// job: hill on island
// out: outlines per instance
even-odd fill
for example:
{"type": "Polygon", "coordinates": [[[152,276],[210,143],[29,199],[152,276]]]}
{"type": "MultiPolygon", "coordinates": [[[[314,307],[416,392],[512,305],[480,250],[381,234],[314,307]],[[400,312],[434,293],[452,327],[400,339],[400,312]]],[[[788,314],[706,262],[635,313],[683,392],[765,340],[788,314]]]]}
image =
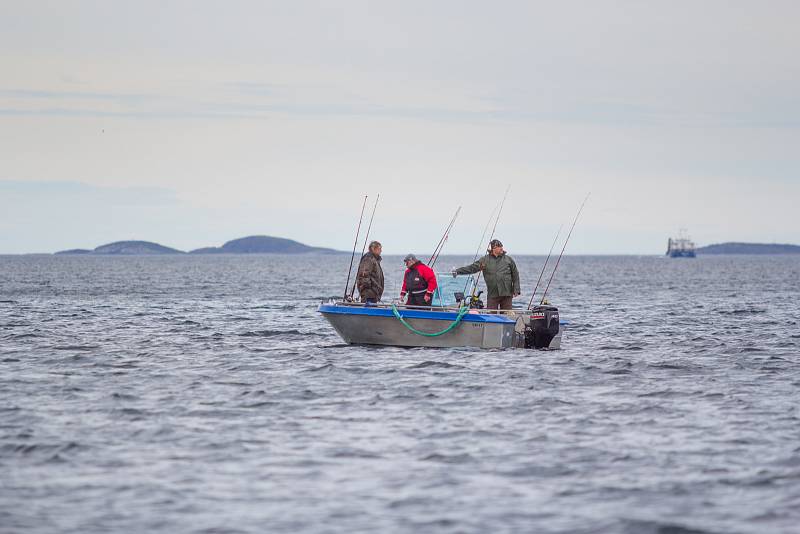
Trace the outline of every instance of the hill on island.
{"type": "Polygon", "coordinates": [[[184,252],[179,250],[161,245],[157,243],[145,241],[137,241],[120,241],[102,245],[92,250],[84,249],[73,249],[57,252],[56,255],[84,255],[88,254],[95,255],[153,255],[176,254],[184,254],[184,252]]]}
{"type": "Polygon", "coordinates": [[[336,254],[341,252],[333,249],[309,246],[290,239],[267,236],[250,236],[233,240],[227,242],[220,247],[210,247],[202,248],[190,251],[191,254],[242,254],[265,253],[299,254],[310,253],[336,254]]]}
{"type": "Polygon", "coordinates": [[[754,243],[726,242],[728,243],[714,244],[697,248],[695,253],[702,254],[744,254],[753,255],[776,254],[800,254],[800,246],[789,244],[772,244],[754,243]]]}
{"type": "MultiPolygon", "coordinates": [[[[267,236],[250,236],[226,242],[222,247],[206,247],[190,251],[191,254],[305,254],[310,253],[337,254],[342,252],[333,249],[309,246],[290,239],[267,236]]],[[[130,241],[120,241],[99,246],[93,250],[85,249],[72,249],[56,252],[57,255],[150,255],[187,254],[183,251],[168,247],[153,242],[132,240],[130,241]]]]}

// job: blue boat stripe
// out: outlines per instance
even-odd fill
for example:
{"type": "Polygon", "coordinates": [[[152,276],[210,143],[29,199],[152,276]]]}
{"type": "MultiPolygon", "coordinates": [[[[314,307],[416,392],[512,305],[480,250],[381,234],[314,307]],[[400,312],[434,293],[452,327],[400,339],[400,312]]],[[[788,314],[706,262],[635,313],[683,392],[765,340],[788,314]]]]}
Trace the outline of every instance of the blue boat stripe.
{"type": "MultiPolygon", "coordinates": [[[[322,304],[317,311],[324,313],[347,315],[362,315],[394,318],[393,314],[391,309],[372,307],[340,306],[322,304]]],[[[446,321],[451,322],[455,320],[458,312],[443,311],[414,310],[404,309],[400,311],[403,317],[409,319],[429,319],[446,321]]],[[[505,323],[514,324],[515,320],[500,315],[478,314],[467,313],[461,320],[465,322],[500,323],[505,323]]]]}

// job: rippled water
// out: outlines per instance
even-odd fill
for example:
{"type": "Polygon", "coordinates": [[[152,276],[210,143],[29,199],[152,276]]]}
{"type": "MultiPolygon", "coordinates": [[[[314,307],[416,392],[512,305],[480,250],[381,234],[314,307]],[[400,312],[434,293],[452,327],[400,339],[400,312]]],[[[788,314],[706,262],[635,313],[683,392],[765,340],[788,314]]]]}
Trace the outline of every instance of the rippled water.
{"type": "MultiPolygon", "coordinates": [[[[560,352],[346,347],[314,309],[321,299],[342,293],[348,257],[0,257],[0,532],[621,532],[640,533],[741,532],[798,532],[800,521],[800,257],[703,257],[692,261],[647,257],[567,257],[551,297],[570,323],[560,352]]],[[[529,293],[543,258],[517,257],[529,293]]],[[[398,291],[400,260],[386,258],[390,292],[398,291]]],[[[441,266],[459,265],[467,258],[443,258],[441,266]]]]}

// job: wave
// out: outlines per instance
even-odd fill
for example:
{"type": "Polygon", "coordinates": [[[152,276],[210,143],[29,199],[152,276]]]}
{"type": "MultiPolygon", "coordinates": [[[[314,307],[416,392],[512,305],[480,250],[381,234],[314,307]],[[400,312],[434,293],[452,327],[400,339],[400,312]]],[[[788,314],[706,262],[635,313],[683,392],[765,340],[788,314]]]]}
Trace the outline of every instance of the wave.
{"type": "Polygon", "coordinates": [[[602,345],[596,349],[599,350],[613,350],[636,351],[640,351],[644,350],[644,347],[637,345],[622,346],[620,345],[602,345]]]}
{"type": "Polygon", "coordinates": [[[0,456],[9,455],[30,456],[36,454],[44,454],[49,455],[58,454],[62,454],[77,450],[85,449],[86,446],[73,441],[65,443],[6,443],[0,446],[0,456]]]}
{"type": "Polygon", "coordinates": [[[427,461],[451,464],[458,464],[474,462],[475,458],[466,453],[450,455],[434,453],[419,459],[422,461],[427,461]]]}
{"type": "Polygon", "coordinates": [[[758,314],[762,314],[767,312],[767,310],[763,308],[739,308],[741,309],[725,310],[720,310],[717,312],[721,315],[743,315],[758,314]]]}
{"type": "Polygon", "coordinates": [[[327,456],[334,458],[346,458],[369,459],[377,459],[383,457],[380,455],[366,450],[353,447],[337,448],[327,456]]]}
{"type": "Polygon", "coordinates": [[[243,408],[258,408],[277,405],[279,403],[275,401],[257,401],[259,402],[247,403],[240,405],[243,408]]]}
{"type": "Polygon", "coordinates": [[[265,329],[267,330],[251,331],[247,331],[238,335],[242,337],[264,337],[287,336],[323,336],[327,335],[317,332],[302,332],[296,329],[284,330],[273,330],[265,329]]]}
{"type": "Polygon", "coordinates": [[[684,397],[689,395],[682,392],[666,389],[667,390],[662,390],[644,393],[638,394],[635,396],[642,398],[667,398],[684,397]]]}
{"type": "Polygon", "coordinates": [[[623,368],[619,369],[615,369],[604,371],[602,372],[605,374],[617,375],[621,375],[632,374],[632,370],[623,368]]]}
{"type": "Polygon", "coordinates": [[[625,534],[715,534],[713,531],[703,530],[693,528],[674,523],[651,521],[634,519],[630,520],[623,520],[621,532],[625,534]]]}
{"type": "Polygon", "coordinates": [[[407,369],[437,368],[464,368],[463,366],[455,364],[451,364],[446,362],[434,361],[426,361],[407,367],[407,369]]]}
{"type": "Polygon", "coordinates": [[[311,368],[304,370],[307,372],[331,371],[334,369],[334,365],[330,363],[329,363],[316,367],[311,368]]]}
{"type": "Polygon", "coordinates": [[[40,334],[30,333],[23,333],[19,334],[13,334],[7,337],[7,339],[21,339],[37,338],[41,338],[46,337],[40,334]]]}

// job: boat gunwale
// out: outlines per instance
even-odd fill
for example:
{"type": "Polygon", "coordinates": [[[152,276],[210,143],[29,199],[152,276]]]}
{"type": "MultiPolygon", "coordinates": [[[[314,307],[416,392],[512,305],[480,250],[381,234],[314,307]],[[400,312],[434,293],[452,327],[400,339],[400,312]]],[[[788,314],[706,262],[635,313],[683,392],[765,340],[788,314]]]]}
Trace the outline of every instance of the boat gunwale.
{"type": "MultiPolygon", "coordinates": [[[[377,317],[394,317],[392,305],[386,304],[365,305],[361,303],[347,303],[338,301],[333,303],[321,303],[318,309],[321,314],[354,315],[359,315],[377,317]]],[[[404,318],[415,319],[427,319],[447,321],[452,321],[457,318],[459,309],[452,307],[446,308],[436,307],[432,308],[402,305],[396,305],[397,309],[402,313],[404,318]]],[[[489,310],[475,309],[464,315],[461,321],[468,322],[507,324],[515,323],[518,314],[527,310],[489,310]]]]}

